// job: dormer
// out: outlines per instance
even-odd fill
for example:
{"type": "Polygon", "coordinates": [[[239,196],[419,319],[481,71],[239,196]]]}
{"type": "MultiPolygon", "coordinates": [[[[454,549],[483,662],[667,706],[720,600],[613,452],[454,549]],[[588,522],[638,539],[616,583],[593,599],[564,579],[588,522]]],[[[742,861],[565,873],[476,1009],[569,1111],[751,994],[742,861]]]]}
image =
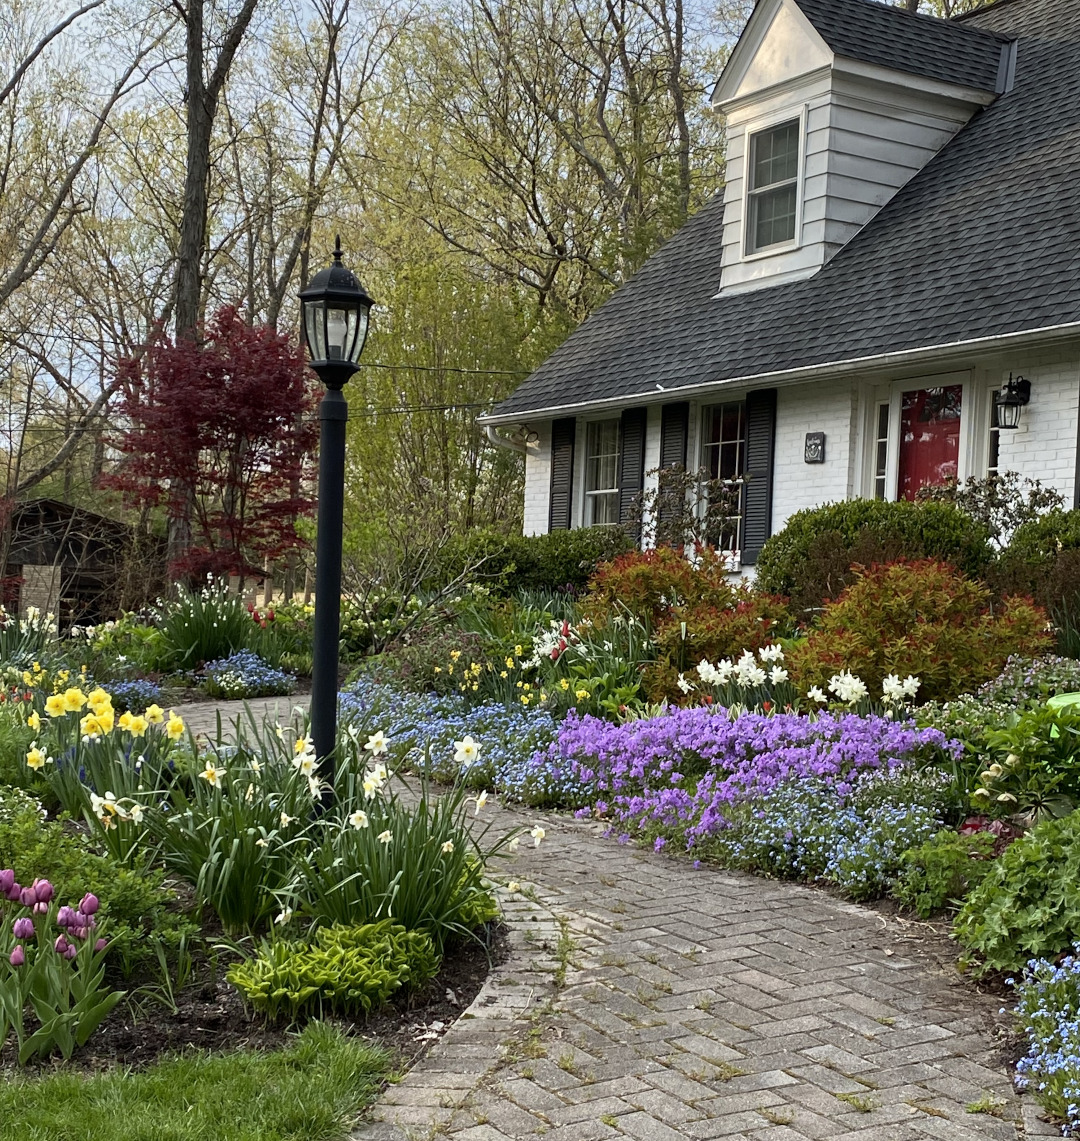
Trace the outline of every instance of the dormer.
{"type": "Polygon", "coordinates": [[[712,105],[726,120],[726,173],[721,295],[810,277],[865,225],[973,116],[1011,86],[1015,42],[967,24],[918,15],[871,0],[759,0],[713,92],[712,105]]]}

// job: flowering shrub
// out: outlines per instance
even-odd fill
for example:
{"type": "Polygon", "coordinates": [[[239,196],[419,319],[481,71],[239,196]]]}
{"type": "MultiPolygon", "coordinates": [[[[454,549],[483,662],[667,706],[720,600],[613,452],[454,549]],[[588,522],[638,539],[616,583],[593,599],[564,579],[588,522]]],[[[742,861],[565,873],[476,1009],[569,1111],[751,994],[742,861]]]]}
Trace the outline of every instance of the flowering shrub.
{"type": "Polygon", "coordinates": [[[954,934],[962,946],[975,954],[985,969],[1016,970],[1030,957],[1053,956],[1070,948],[1080,924],[1080,811],[1062,818],[1044,821],[1006,849],[964,904],[955,921],[954,934]]]}
{"type": "Polygon", "coordinates": [[[587,790],[595,813],[637,830],[661,829],[684,838],[689,847],[729,826],[732,806],[768,795],[791,780],[815,778],[845,797],[859,773],[892,770],[906,763],[927,759],[958,748],[935,729],[921,729],[886,718],[824,713],[815,720],[793,714],[764,715],[748,713],[733,719],[720,707],[676,709],[664,715],[614,726],[594,718],[569,715],[541,760],[552,771],[568,774],[568,791],[587,790]]]}
{"type": "Polygon", "coordinates": [[[114,707],[121,711],[136,709],[143,709],[158,702],[161,698],[161,689],[154,683],[144,679],[113,682],[109,683],[109,691],[114,707]]]}
{"type": "Polygon", "coordinates": [[[826,684],[829,677],[845,669],[859,676],[872,689],[878,688],[888,674],[919,676],[921,700],[942,700],[972,690],[998,674],[1013,654],[1037,654],[1049,644],[1045,611],[1022,599],[1007,599],[994,613],[989,590],[939,562],[898,562],[865,569],[835,602],[827,604],[805,643],[792,652],[792,671],[803,687],[826,684]]]}
{"type": "Polygon", "coordinates": [[[1017,1086],[1031,1092],[1039,1103],[1064,1124],[1062,1135],[1075,1136],[1080,1130],[1080,958],[1071,953],[1058,963],[1045,959],[1032,959],[1027,964],[1020,982],[1014,985],[1017,1002],[1016,1013],[1028,1040],[1028,1051],[1017,1065],[1017,1086]]]}
{"type": "Polygon", "coordinates": [[[437,974],[442,959],[427,934],[409,930],[389,919],[376,923],[351,926],[336,925],[319,929],[311,943],[265,942],[258,954],[230,968],[226,976],[254,1009],[273,1021],[285,1014],[291,1022],[303,1010],[312,1009],[320,1017],[329,1013],[365,1016],[386,1003],[397,990],[416,990],[437,974]]]}
{"type": "Polygon", "coordinates": [[[56,904],[53,884],[41,878],[26,887],[20,886],[10,868],[0,872],[0,919],[0,1047],[12,1032],[16,1038],[19,1064],[58,1051],[68,1059],[77,1046],[81,1047],[125,992],[110,990],[104,983],[104,954],[108,942],[97,929],[98,897],[88,892],[76,908],[56,904]],[[30,1033],[24,1022],[27,1007],[32,1009],[39,1026],[30,1033]]]}
{"type": "Polygon", "coordinates": [[[209,696],[229,700],[289,694],[294,691],[296,683],[292,675],[273,668],[252,651],[243,650],[232,654],[227,658],[210,662],[205,667],[204,688],[209,696]]]}
{"type": "Polygon", "coordinates": [[[746,649],[755,652],[774,642],[779,635],[787,632],[791,624],[785,599],[740,586],[732,594],[730,600],[720,605],[705,603],[674,606],[670,617],[655,630],[656,661],[646,672],[646,688],[650,700],[679,700],[678,675],[692,669],[699,661],[735,658],[746,649]]]}

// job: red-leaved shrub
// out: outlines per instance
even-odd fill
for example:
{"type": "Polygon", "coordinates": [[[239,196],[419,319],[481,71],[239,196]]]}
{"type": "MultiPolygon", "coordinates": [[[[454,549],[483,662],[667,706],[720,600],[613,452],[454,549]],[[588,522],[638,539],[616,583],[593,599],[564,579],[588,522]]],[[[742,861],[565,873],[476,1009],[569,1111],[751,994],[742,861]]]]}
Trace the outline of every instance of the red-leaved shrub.
{"type": "Polygon", "coordinates": [[[790,655],[794,678],[803,689],[815,684],[824,687],[832,675],[847,669],[863,679],[873,697],[880,697],[882,680],[890,673],[921,677],[918,701],[946,700],[974,689],[999,674],[1010,654],[1037,656],[1051,644],[1045,611],[1028,599],[1013,597],[996,604],[989,589],[939,561],[897,561],[860,570],[858,579],[825,607],[807,640],[790,655]]]}

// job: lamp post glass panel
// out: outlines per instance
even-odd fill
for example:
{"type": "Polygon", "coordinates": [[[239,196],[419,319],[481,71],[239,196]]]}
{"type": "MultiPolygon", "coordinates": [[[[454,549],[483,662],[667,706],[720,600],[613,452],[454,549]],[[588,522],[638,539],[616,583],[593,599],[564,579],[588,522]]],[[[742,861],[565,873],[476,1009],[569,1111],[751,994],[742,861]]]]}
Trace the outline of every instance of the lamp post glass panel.
{"type": "Polygon", "coordinates": [[[299,295],[302,304],[304,333],[310,358],[309,364],[327,388],[320,405],[320,437],[311,723],[313,742],[321,774],[327,785],[321,804],[324,809],[332,802],[336,735],[340,623],[341,571],[347,404],[341,388],[356,371],[367,333],[372,300],[353,273],[343,265],[340,238],[336,240],[332,266],[319,272],[299,295]]]}

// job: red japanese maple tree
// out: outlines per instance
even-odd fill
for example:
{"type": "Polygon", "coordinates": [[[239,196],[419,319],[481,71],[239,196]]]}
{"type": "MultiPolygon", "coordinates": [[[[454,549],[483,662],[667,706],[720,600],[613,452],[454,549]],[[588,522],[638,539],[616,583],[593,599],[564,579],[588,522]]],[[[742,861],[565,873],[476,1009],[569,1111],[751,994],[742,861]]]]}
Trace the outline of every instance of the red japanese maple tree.
{"type": "Polygon", "coordinates": [[[119,366],[122,383],[118,413],[127,426],[114,442],[124,458],[102,482],[127,494],[137,504],[164,507],[171,522],[181,521],[191,540],[171,561],[169,572],[177,578],[260,573],[266,560],[275,560],[303,543],[296,530],[297,518],[311,512],[309,466],[319,430],[313,416],[316,399],[298,342],[266,326],[247,326],[233,308],[222,308],[206,326],[202,341],[157,339],[140,360],[123,360],[119,366]]]}

